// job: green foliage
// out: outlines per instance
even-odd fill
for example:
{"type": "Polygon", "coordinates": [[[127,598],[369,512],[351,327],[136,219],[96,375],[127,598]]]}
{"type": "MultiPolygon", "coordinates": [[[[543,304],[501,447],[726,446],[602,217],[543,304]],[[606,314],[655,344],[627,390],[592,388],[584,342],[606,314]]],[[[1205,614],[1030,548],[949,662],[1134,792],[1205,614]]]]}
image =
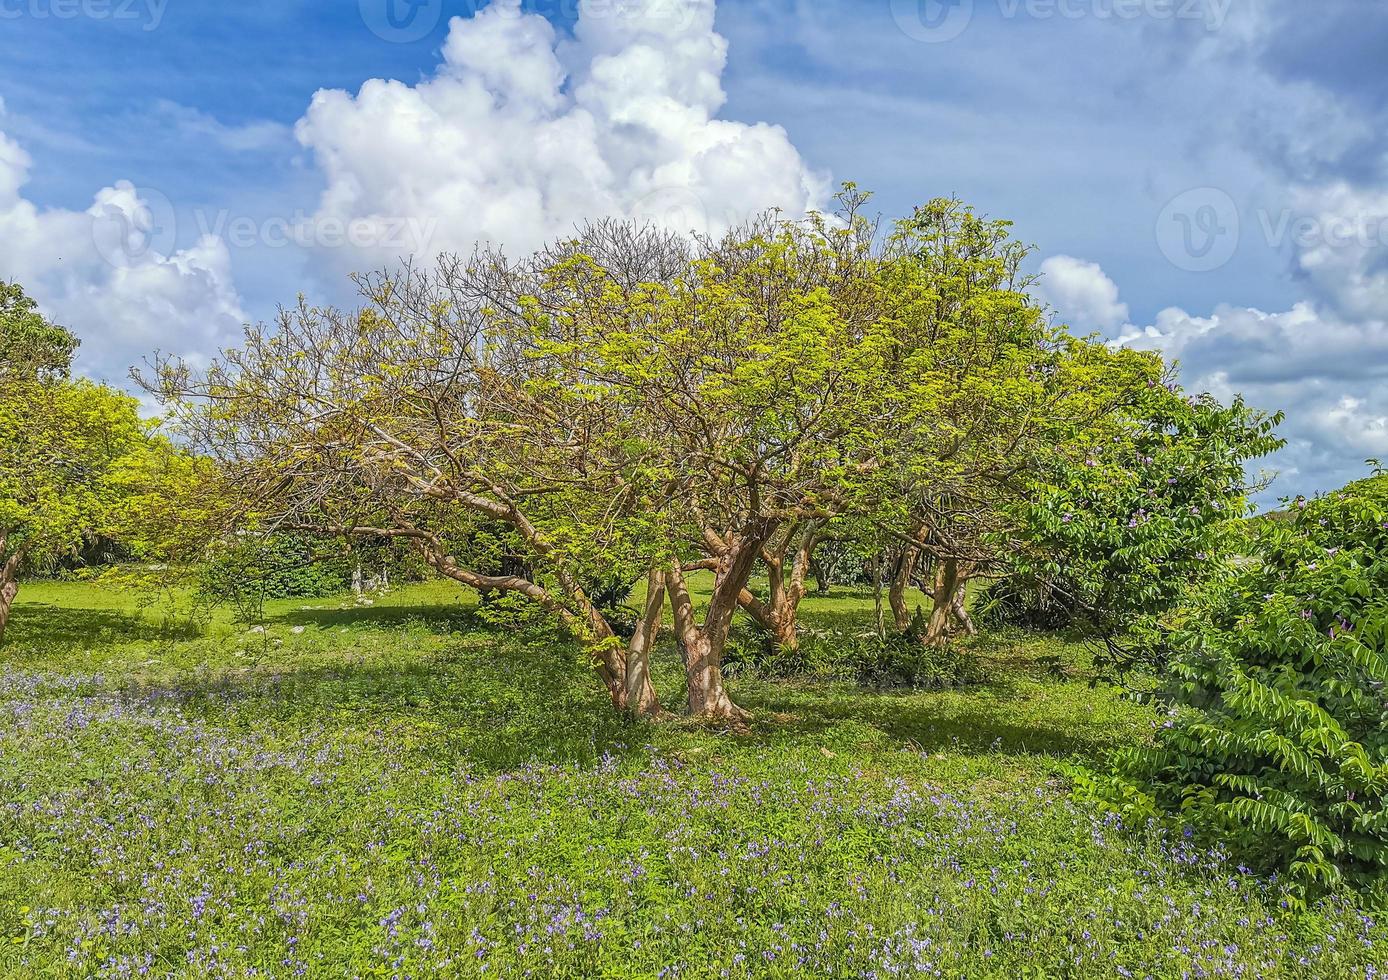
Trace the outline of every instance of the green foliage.
{"type": "Polygon", "coordinates": [[[70,371],[71,360],[79,342],[71,332],[46,320],[38,310],[36,302],[26,295],[18,283],[0,281],[0,383],[13,383],[23,379],[66,377],[70,371]]]}
{"type": "Polygon", "coordinates": [[[967,650],[959,647],[929,647],[920,642],[924,624],[919,618],[907,632],[891,632],[884,638],[873,632],[801,628],[798,647],[789,650],[778,647],[767,632],[753,626],[738,631],[730,638],[725,654],[725,669],[730,676],[755,676],[763,678],[811,678],[852,681],[867,688],[884,689],[939,690],[979,683],[984,677],[979,660],[967,650]]]}
{"type": "Polygon", "coordinates": [[[46,322],[15,284],[0,284],[0,447],[0,604],[8,605],[16,573],[47,568],[98,536],[117,536],[130,522],[134,505],[157,472],[147,460],[174,454],[167,442],[153,435],[139,417],[136,400],[107,387],[67,376],[75,341],[66,330],[46,322]]]}
{"type": "Polygon", "coordinates": [[[271,599],[328,597],[344,592],[350,585],[355,561],[340,542],[319,540],[297,535],[271,534],[239,536],[229,544],[214,547],[198,570],[198,587],[204,595],[230,602],[244,621],[259,622],[265,601],[271,599]]]}
{"type": "Polygon", "coordinates": [[[1259,522],[1235,573],[1174,634],[1172,713],[1160,731],[1156,748],[1128,758],[1124,774],[1145,787],[1157,806],[1179,812],[1191,824],[1224,837],[1237,852],[1262,866],[1284,870],[1304,893],[1349,880],[1359,884],[1381,881],[1388,870],[1388,569],[1388,476],[1380,475],[1314,501],[1297,501],[1291,521],[1259,522]]]}
{"type": "Polygon", "coordinates": [[[933,689],[957,687],[980,682],[983,678],[981,665],[969,651],[958,646],[928,646],[922,640],[926,623],[919,612],[908,629],[900,632],[890,632],[884,638],[874,634],[855,637],[847,649],[847,655],[859,683],[865,686],[882,689],[933,689]]]}
{"type": "Polygon", "coordinates": [[[1073,625],[1077,614],[1072,602],[1045,580],[1036,580],[1022,574],[1015,574],[990,583],[979,597],[976,619],[981,627],[1014,627],[1039,630],[1060,630],[1073,625]]]}
{"type": "Polygon", "coordinates": [[[1012,568],[1026,579],[1040,584],[1079,612],[1079,621],[1105,645],[1100,666],[1121,678],[1134,669],[1162,669],[1170,653],[1170,637],[1180,605],[1227,574],[1241,538],[1242,519],[1249,513],[1246,465],[1281,445],[1273,431],[1281,416],[1266,416],[1237,401],[1226,408],[1207,396],[1185,396],[1175,387],[1152,378],[1129,407],[1111,417],[1111,437],[1093,445],[1083,458],[1028,474],[1028,493],[1016,508],[1021,523],[1010,552],[1012,568]]]}

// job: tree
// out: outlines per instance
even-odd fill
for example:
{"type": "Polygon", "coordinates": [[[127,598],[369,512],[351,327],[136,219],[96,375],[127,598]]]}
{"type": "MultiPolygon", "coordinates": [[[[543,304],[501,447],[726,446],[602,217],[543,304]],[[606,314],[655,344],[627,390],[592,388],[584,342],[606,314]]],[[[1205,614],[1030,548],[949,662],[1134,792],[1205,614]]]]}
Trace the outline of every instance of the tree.
{"type": "Polygon", "coordinates": [[[76,337],[64,327],[51,323],[38,311],[36,302],[25,294],[18,283],[0,281],[0,381],[10,384],[30,379],[68,375],[72,357],[79,343],[76,337]]]}
{"type": "Polygon", "coordinates": [[[695,240],[686,264],[671,277],[631,295],[623,293],[620,255],[551,263],[552,275],[573,299],[561,307],[532,305],[531,326],[546,355],[561,361],[576,380],[567,390],[615,398],[637,424],[649,468],[660,476],[656,496],[670,558],[666,571],[676,637],[685,662],[689,712],[701,717],[737,722],[745,715],[724,689],[721,663],[734,616],[741,604],[755,604],[747,586],[759,558],[776,567],[775,553],[804,529],[852,505],[865,446],[873,441],[862,408],[881,375],[885,336],[871,251],[872,228],[855,214],[859,199],[849,197],[839,225],[817,215],[798,222],[767,216],[718,240],[695,240]],[[686,576],[697,569],[713,572],[712,595],[700,618],[686,576]]]}
{"type": "Polygon", "coordinates": [[[1239,559],[1243,520],[1249,512],[1249,494],[1260,482],[1248,479],[1248,465],[1281,445],[1274,431],[1282,416],[1253,411],[1240,400],[1226,407],[1207,395],[1189,396],[1155,376],[1132,405],[1112,416],[1109,437],[1094,444],[1081,460],[1056,462],[1028,474],[1025,496],[1016,508],[1017,528],[1006,540],[1013,570],[1024,579],[1041,584],[1079,612],[1079,625],[1101,644],[1097,663],[1120,678],[1136,669],[1141,677],[1162,672],[1168,660],[1174,619],[1191,596],[1227,575],[1239,559]]]}
{"type": "Polygon", "coordinates": [[[621,421],[600,401],[566,404],[550,396],[553,382],[524,337],[509,332],[488,301],[489,259],[481,255],[472,264],[448,259],[429,275],[410,271],[360,279],[366,307],[352,314],[304,305],[282,312],[276,330],[248,327],[243,345],[196,375],[179,361],[163,360],[146,384],[173,407],[185,440],[214,464],[239,507],[219,517],[216,535],[244,527],[407,542],[437,572],[476,589],[521,594],[554,617],[586,646],[615,706],[645,715],[660,711],[652,685],[629,690],[626,649],[583,587],[585,575],[616,555],[628,533],[623,506],[607,526],[601,520],[638,461],[627,452],[621,421]],[[586,533],[600,526],[609,532],[599,541],[586,533]]]}
{"type": "Polygon", "coordinates": [[[905,589],[918,582],[932,603],[921,638],[927,645],[942,645],[954,628],[973,629],[962,598],[970,577],[997,570],[1017,505],[1027,497],[1032,474],[1080,457],[1106,437],[1115,414],[1134,401],[1161,369],[1159,360],[1077,337],[1050,323],[1026,291],[1031,281],[1019,271],[1028,249],[1012,237],[1009,222],[985,219],[955,200],[938,198],[896,224],[880,263],[893,345],[876,415],[892,422],[881,427],[872,499],[872,516],[888,541],[892,568],[890,603],[897,627],[904,630],[911,620],[905,589]]]}
{"type": "Polygon", "coordinates": [[[159,444],[139,417],[136,400],[102,385],[69,377],[70,359],[78,343],[70,332],[45,320],[16,284],[0,286],[0,459],[0,640],[8,623],[23,572],[44,567],[98,534],[112,533],[124,504],[124,491],[133,468],[159,444]]]}
{"type": "Polygon", "coordinates": [[[562,622],[589,650],[615,706],[650,715],[660,708],[645,665],[667,591],[687,675],[688,709],[694,715],[737,722],[743,716],[722,687],[721,655],[735,611],[761,549],[786,523],[820,517],[840,497],[861,440],[855,406],[880,372],[881,326],[875,314],[867,228],[850,218],[842,228],[819,217],[792,223],[769,216],[718,240],[689,241],[623,223],[601,223],[518,262],[488,251],[434,269],[361,279],[366,308],[350,314],[301,306],[282,315],[275,331],[251,327],[243,344],[200,374],[167,360],[149,384],[175,407],[189,443],[218,463],[244,503],[240,517],[276,529],[397,537],[410,541],[438,572],[477,588],[519,593],[562,622]],[[627,580],[647,578],[648,606],[625,646],[584,586],[614,573],[627,580]],[[714,571],[713,597],[700,619],[686,579],[695,568],[714,571]],[[500,551],[523,558],[509,574],[487,572],[500,551]],[[501,548],[486,528],[504,527],[501,548]]]}

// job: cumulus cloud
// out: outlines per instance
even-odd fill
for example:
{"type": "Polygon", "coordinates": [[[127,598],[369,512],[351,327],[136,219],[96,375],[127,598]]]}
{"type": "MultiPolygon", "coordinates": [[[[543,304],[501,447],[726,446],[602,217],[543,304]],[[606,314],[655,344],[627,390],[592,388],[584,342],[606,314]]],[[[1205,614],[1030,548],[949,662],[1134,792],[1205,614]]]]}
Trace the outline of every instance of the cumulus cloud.
{"type": "Polygon", "coordinates": [[[1127,304],[1119,301],[1119,288],[1103,271],[1099,265],[1066,255],[1047,258],[1040,266],[1040,279],[1034,289],[1035,293],[1073,327],[1081,331],[1109,332],[1121,327],[1127,322],[1129,311],[1127,304]]]}
{"type": "Polygon", "coordinates": [[[1257,408],[1287,413],[1280,431],[1289,444],[1269,462],[1283,478],[1272,487],[1272,496],[1332,488],[1368,474],[1360,462],[1369,458],[1388,458],[1388,324],[1382,319],[1349,320],[1306,301],[1280,313],[1222,304],[1207,316],[1197,316],[1175,306],[1161,311],[1148,326],[1125,325],[1115,336],[1113,343],[1160,352],[1179,363],[1182,382],[1188,389],[1209,392],[1226,402],[1239,394],[1257,408]]]}
{"type": "MultiPolygon", "coordinates": [[[[433,230],[424,252],[467,252],[480,240],[524,250],[571,231],[576,222],[603,216],[631,216],[677,230],[716,232],[772,205],[797,215],[827,202],[827,181],[808,167],[781,126],[718,119],[728,43],[714,30],[714,0],[640,0],[619,4],[581,0],[573,37],[561,37],[543,16],[522,12],[519,0],[496,0],[470,19],[453,19],[437,72],[417,85],[378,79],[367,81],[355,95],[339,90],[317,92],[295,131],[327,179],[314,221],[361,229],[358,240],[384,240],[403,222],[433,230]]],[[[344,268],[392,262],[395,249],[379,247],[351,252],[320,250],[321,257],[344,268]]]]}
{"type": "Polygon", "coordinates": [[[199,359],[238,334],[245,317],[232,282],[229,254],[222,242],[208,237],[183,250],[172,247],[172,207],[123,180],[97,191],[87,210],[44,209],[22,196],[33,161],[17,142],[0,133],[0,278],[19,281],[49,316],[71,328],[83,340],[77,367],[86,373],[120,383],[129,369],[157,348],[199,359]]]}
{"type": "Polygon", "coordinates": [[[1346,317],[1382,317],[1388,309],[1388,191],[1371,188],[1356,188],[1342,180],[1323,185],[1295,188],[1290,195],[1290,207],[1265,224],[1264,230],[1274,246],[1282,236],[1288,237],[1296,255],[1296,268],[1324,298],[1346,317]]]}

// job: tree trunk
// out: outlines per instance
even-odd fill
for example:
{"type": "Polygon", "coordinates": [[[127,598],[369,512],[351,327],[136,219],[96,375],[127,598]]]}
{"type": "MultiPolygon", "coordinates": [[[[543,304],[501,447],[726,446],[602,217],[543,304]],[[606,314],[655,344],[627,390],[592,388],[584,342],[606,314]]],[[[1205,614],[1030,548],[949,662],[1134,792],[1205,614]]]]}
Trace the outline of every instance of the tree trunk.
{"type": "Polygon", "coordinates": [[[829,576],[820,559],[812,551],[809,557],[808,564],[809,573],[815,578],[815,594],[819,596],[827,596],[831,590],[831,584],[829,576]]]}
{"type": "Polygon", "coordinates": [[[936,561],[933,573],[932,594],[932,608],[923,639],[925,645],[935,647],[942,646],[947,642],[954,613],[955,597],[961,586],[960,567],[958,560],[945,558],[936,561]]]}
{"type": "Polygon", "coordinates": [[[642,615],[628,646],[626,662],[627,709],[636,717],[652,718],[660,715],[661,707],[650,676],[650,654],[659,635],[666,591],[665,572],[653,567],[648,574],[647,593],[642,615]]]}
{"type": "Polygon", "coordinates": [[[895,569],[888,596],[890,606],[897,629],[904,631],[910,626],[912,616],[905,596],[913,579],[919,558],[919,552],[915,547],[907,546],[899,558],[895,569]]]}
{"type": "MultiPolygon", "coordinates": [[[[33,543],[31,539],[21,543],[17,549],[0,563],[0,642],[3,642],[4,636],[19,588],[18,579],[21,566],[25,559],[26,555],[33,543]]],[[[0,556],[3,556],[9,541],[9,532],[0,531],[0,556]]]]}
{"type": "Polygon", "coordinates": [[[968,636],[976,636],[979,632],[966,608],[964,582],[961,582],[953,600],[952,609],[955,618],[968,636]]]}
{"type": "Polygon", "coordinates": [[[2,644],[18,589],[18,581],[12,577],[0,578],[0,642],[2,644]]]}
{"type": "Polygon", "coordinates": [[[973,563],[951,558],[937,559],[932,575],[932,609],[922,641],[929,646],[942,646],[947,640],[957,624],[967,635],[976,635],[977,630],[965,606],[965,587],[975,567],[973,563]]]}
{"type": "Polygon", "coordinates": [[[721,670],[721,650],[716,650],[711,638],[700,631],[699,635],[688,638],[681,645],[685,660],[688,685],[688,710],[691,717],[741,726],[750,719],[750,714],[734,703],[726,691],[721,670]]]}
{"type": "Polygon", "coordinates": [[[793,527],[763,550],[762,558],[768,573],[769,595],[764,603],[744,587],[739,594],[739,603],[770,635],[772,643],[781,651],[794,651],[798,649],[798,607],[807,592],[807,584],[814,549],[818,542],[819,522],[813,522],[802,528],[793,527]],[[785,571],[787,552],[795,544],[789,575],[785,571]]]}
{"type": "Polygon", "coordinates": [[[733,617],[761,546],[762,540],[734,537],[717,562],[713,595],[702,626],[696,621],[693,603],[678,561],[673,564],[667,577],[677,636],[686,671],[689,713],[692,717],[741,727],[750,719],[751,715],[732,701],[725,688],[721,664],[733,617]]]}

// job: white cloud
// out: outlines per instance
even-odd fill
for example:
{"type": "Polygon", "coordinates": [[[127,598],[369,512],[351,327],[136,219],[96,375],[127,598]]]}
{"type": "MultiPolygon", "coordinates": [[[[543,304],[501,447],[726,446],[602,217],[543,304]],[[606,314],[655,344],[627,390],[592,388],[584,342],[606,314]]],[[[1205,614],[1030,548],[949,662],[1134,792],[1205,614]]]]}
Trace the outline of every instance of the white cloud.
{"type": "Polygon", "coordinates": [[[1271,313],[1248,307],[1221,306],[1204,318],[1174,307],[1163,310],[1146,326],[1125,325],[1114,342],[1142,349],[1157,350],[1180,363],[1181,381],[1189,390],[1208,391],[1226,403],[1238,394],[1256,408],[1287,413],[1279,433],[1289,442],[1268,464],[1284,478],[1271,489],[1274,496],[1298,491],[1327,490],[1368,474],[1360,462],[1369,458],[1388,458],[1388,325],[1381,319],[1349,320],[1309,303],[1298,303],[1291,310],[1271,313]]]}
{"type": "Polygon", "coordinates": [[[1082,332],[1095,331],[1112,331],[1124,325],[1129,315],[1128,305],[1119,300],[1119,289],[1097,264],[1065,255],[1047,258],[1040,266],[1041,277],[1033,291],[1072,326],[1082,332]]]}
{"type": "Polygon", "coordinates": [[[1293,189],[1289,211],[1264,224],[1275,246],[1277,237],[1286,234],[1295,250],[1297,269],[1344,315],[1355,317],[1381,317],[1388,314],[1388,190],[1356,189],[1341,180],[1327,185],[1293,189]]]}
{"type": "MultiPolygon", "coordinates": [[[[796,214],[824,206],[828,196],[826,180],[808,168],[782,127],[716,119],[725,99],[721,83],[727,42],[713,30],[714,0],[641,0],[619,4],[582,0],[573,39],[560,39],[547,19],[520,11],[519,0],[496,0],[471,19],[453,19],[437,74],[413,86],[381,79],[368,80],[354,96],[341,90],[319,91],[295,130],[301,144],[312,151],[327,181],[315,221],[387,227],[409,219],[435,228],[427,252],[469,252],[479,239],[527,250],[571,230],[577,222],[603,216],[634,216],[680,231],[718,231],[772,205],[796,214]]],[[[341,270],[395,261],[388,249],[320,251],[320,257],[341,270]]]]}
{"type": "Polygon", "coordinates": [[[216,239],[204,238],[188,249],[172,248],[172,210],[166,202],[139,192],[125,180],[99,190],[88,210],[42,209],[21,195],[33,161],[16,142],[0,134],[0,278],[18,281],[50,317],[72,329],[83,341],[77,364],[81,371],[121,383],[129,369],[157,348],[199,360],[238,334],[245,317],[232,281],[227,248],[216,239]]]}

